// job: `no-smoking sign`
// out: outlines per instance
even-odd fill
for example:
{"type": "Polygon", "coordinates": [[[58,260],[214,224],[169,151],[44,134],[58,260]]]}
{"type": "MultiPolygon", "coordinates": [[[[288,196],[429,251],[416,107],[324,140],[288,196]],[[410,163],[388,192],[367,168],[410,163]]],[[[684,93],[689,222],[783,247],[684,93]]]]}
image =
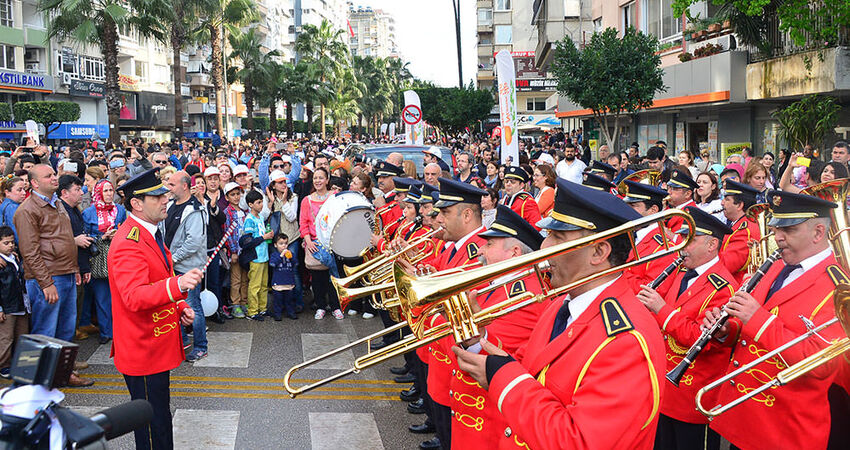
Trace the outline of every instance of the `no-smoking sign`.
{"type": "Polygon", "coordinates": [[[416,105],[411,104],[405,107],[402,112],[402,120],[406,123],[410,125],[414,125],[421,121],[422,115],[421,109],[416,105]]]}

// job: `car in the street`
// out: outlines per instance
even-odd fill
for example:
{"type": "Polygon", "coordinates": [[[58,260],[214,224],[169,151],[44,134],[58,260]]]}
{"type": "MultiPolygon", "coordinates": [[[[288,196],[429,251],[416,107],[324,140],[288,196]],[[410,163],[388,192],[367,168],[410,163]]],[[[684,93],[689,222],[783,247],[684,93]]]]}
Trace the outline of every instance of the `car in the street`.
{"type": "Polygon", "coordinates": [[[344,153],[345,157],[350,159],[361,158],[366,162],[375,162],[381,160],[385,160],[390,153],[398,152],[402,154],[405,160],[413,161],[416,165],[417,174],[422,176],[424,168],[424,151],[432,147],[439,149],[441,153],[441,158],[449,167],[453,167],[453,165],[450,148],[438,146],[383,144],[351,144],[346,149],[344,153]]]}

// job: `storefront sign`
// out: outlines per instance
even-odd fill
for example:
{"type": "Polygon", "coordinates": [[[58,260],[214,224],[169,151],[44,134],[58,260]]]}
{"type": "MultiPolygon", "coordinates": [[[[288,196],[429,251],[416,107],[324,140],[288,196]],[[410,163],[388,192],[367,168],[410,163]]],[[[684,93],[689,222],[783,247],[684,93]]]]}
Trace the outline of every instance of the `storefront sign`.
{"type": "Polygon", "coordinates": [[[88,97],[103,98],[105,95],[105,84],[79,80],[73,80],[70,85],[69,90],[69,94],[72,96],[88,97]]]}
{"type": "Polygon", "coordinates": [[[549,90],[555,90],[557,87],[557,79],[537,78],[530,79],[516,79],[516,88],[518,92],[542,91],[549,90]]]}
{"type": "Polygon", "coordinates": [[[678,153],[686,149],[685,132],[685,126],[684,122],[676,122],[675,141],[676,152],[678,153]]]}
{"type": "Polygon", "coordinates": [[[716,155],[718,148],[718,121],[708,121],[708,135],[709,151],[712,156],[716,155]]]}
{"type": "Polygon", "coordinates": [[[49,93],[53,93],[53,77],[45,75],[23,73],[8,71],[0,71],[0,89],[8,89],[49,93]]]}
{"type": "Polygon", "coordinates": [[[108,125],[87,124],[61,124],[59,127],[51,131],[49,137],[51,139],[82,139],[89,140],[95,133],[102,139],[106,139],[109,135],[109,129],[108,125]]]}
{"type": "Polygon", "coordinates": [[[119,74],[119,86],[120,90],[127,91],[133,91],[137,92],[140,91],[139,81],[136,77],[128,75],[123,74],[119,74]]]}
{"type": "Polygon", "coordinates": [[[560,120],[555,117],[554,114],[526,115],[519,114],[518,117],[518,126],[529,125],[552,128],[553,127],[558,127],[561,125],[560,120]]]}
{"type": "Polygon", "coordinates": [[[149,129],[154,129],[164,127],[173,127],[175,122],[173,104],[174,99],[173,95],[147,92],[136,93],[122,93],[122,98],[126,101],[122,101],[121,120],[122,124],[135,125],[149,129]]]}

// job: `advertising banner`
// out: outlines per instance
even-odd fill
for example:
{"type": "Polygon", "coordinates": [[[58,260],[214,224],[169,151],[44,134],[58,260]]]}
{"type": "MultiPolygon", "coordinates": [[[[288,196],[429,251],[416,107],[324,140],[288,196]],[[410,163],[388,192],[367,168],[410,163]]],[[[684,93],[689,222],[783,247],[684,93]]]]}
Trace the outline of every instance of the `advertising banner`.
{"type": "Polygon", "coordinates": [[[501,163],[519,167],[519,156],[517,136],[517,115],[515,73],[512,55],[506,50],[501,50],[496,57],[496,63],[498,86],[498,96],[501,132],[501,163]]]}

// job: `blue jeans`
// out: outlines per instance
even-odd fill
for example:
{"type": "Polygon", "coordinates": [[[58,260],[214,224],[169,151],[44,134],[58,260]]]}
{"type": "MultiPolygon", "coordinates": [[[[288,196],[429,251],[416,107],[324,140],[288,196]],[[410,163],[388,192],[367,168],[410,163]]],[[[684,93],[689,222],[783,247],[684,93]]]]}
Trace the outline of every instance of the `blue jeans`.
{"type": "MultiPolygon", "coordinates": [[[[292,294],[295,300],[295,306],[304,309],[303,292],[303,287],[300,274],[296,271],[295,284],[292,294]]],[[[293,260],[298,261],[301,250],[301,239],[297,239],[290,243],[288,248],[293,255],[293,260]]]]}
{"type": "MultiPolygon", "coordinates": [[[[112,301],[110,288],[108,279],[98,279],[92,278],[89,284],[87,291],[91,291],[95,303],[99,329],[101,338],[112,338],[112,312],[111,305],[112,301]]],[[[90,316],[90,306],[88,312],[90,316]]],[[[88,322],[91,322],[90,317],[88,322]]]]}
{"type": "Polygon", "coordinates": [[[200,285],[204,286],[215,295],[218,300],[219,307],[223,306],[222,291],[222,285],[220,259],[220,255],[216,255],[212,260],[209,265],[202,284],[200,285]]]}
{"type": "MultiPolygon", "coordinates": [[[[186,301],[193,310],[195,314],[193,325],[193,351],[201,351],[206,352],[208,348],[208,343],[206,335],[206,327],[205,318],[200,299],[201,285],[187,292],[187,297],[186,301]]],[[[189,340],[184,329],[183,334],[183,338],[184,344],[189,340]]]]}
{"type": "Polygon", "coordinates": [[[74,339],[76,319],[76,285],[74,274],[51,276],[58,293],[58,301],[52,304],[48,303],[41,288],[35,279],[26,280],[26,290],[32,304],[32,328],[31,333],[44,335],[68,341],[74,339]]]}

